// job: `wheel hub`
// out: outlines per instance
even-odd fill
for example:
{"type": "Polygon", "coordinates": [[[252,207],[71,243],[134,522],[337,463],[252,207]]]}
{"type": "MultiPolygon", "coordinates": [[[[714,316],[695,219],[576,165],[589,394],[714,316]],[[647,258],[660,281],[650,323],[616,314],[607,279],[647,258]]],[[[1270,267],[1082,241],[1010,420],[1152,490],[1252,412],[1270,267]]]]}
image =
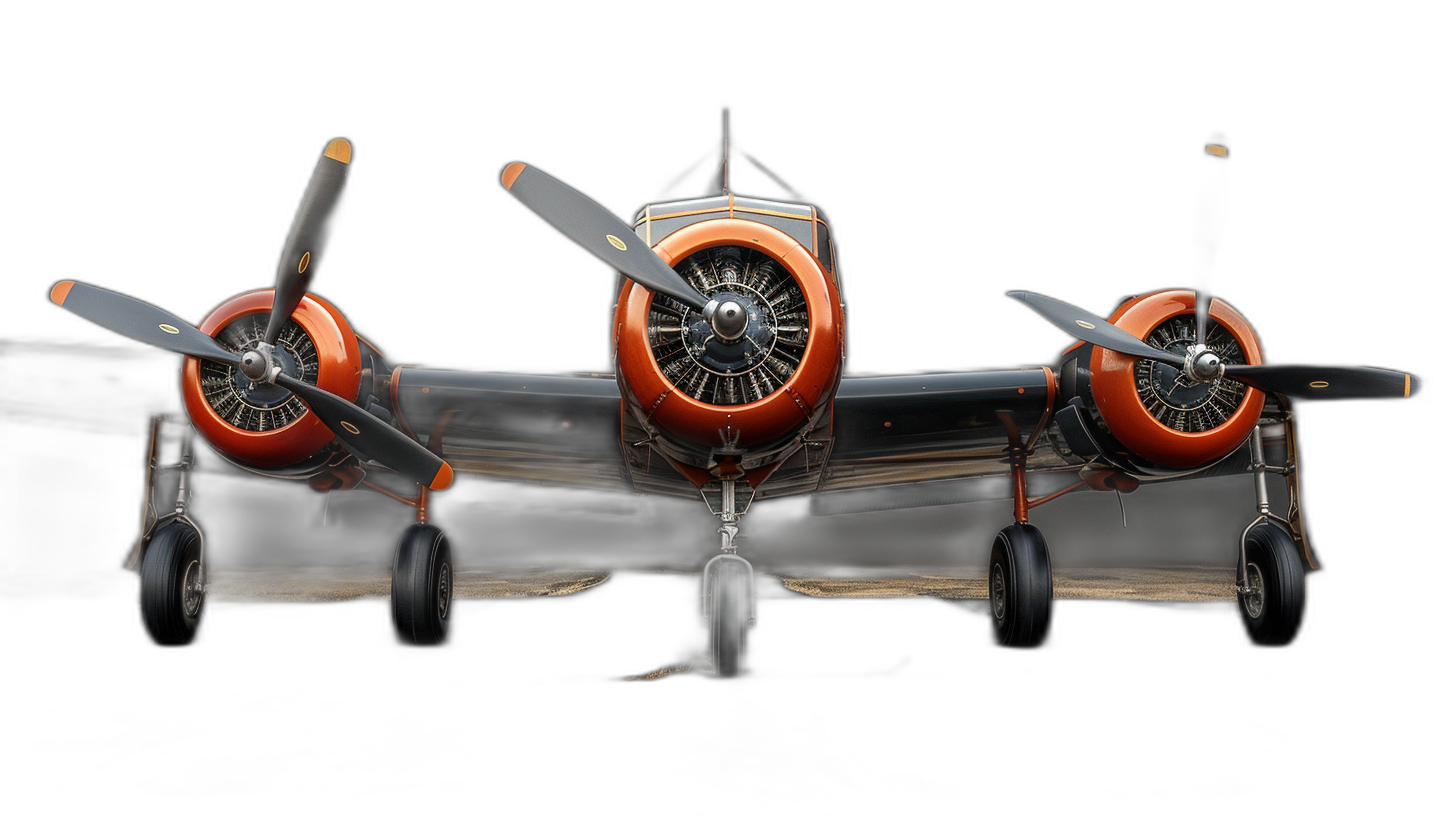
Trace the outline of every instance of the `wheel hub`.
{"type": "Polygon", "coordinates": [[[182,584],[182,606],[185,615],[190,618],[197,618],[203,599],[205,590],[202,580],[202,573],[199,560],[192,560],[184,572],[182,584]]]}
{"type": "Polygon", "coordinates": [[[1246,587],[1242,593],[1242,598],[1245,610],[1250,617],[1257,619],[1262,615],[1264,604],[1263,579],[1259,567],[1252,562],[1247,562],[1246,567],[1246,587]]]}
{"type": "Polygon", "coordinates": [[[452,583],[450,565],[442,564],[439,573],[437,585],[437,602],[439,618],[443,620],[447,618],[452,594],[452,583]]]}
{"type": "Polygon", "coordinates": [[[990,579],[990,591],[993,613],[998,622],[1004,618],[1006,607],[1006,586],[1003,572],[1000,564],[993,564],[990,579]]]}

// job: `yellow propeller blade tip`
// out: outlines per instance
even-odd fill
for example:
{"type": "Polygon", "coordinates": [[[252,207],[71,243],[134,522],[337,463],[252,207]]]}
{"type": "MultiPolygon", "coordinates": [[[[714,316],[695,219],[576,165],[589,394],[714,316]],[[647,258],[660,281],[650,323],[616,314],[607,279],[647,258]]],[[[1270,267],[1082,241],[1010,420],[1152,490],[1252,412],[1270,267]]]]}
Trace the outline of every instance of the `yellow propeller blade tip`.
{"type": "Polygon", "coordinates": [[[507,165],[504,169],[501,176],[501,183],[509,191],[516,180],[526,167],[524,163],[517,162],[507,165]]]}
{"type": "Polygon", "coordinates": [[[347,139],[339,138],[331,141],[327,146],[324,152],[324,156],[346,164],[350,164],[352,149],[351,144],[347,139]]]}

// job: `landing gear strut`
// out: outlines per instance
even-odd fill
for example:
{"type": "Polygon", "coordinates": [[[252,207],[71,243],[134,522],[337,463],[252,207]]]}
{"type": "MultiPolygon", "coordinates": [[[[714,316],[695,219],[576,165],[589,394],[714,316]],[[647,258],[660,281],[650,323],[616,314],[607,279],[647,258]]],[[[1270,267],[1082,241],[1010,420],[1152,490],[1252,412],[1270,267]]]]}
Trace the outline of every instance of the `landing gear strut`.
{"type": "Polygon", "coordinates": [[[736,482],[724,480],[721,484],[721,505],[717,512],[723,524],[720,528],[722,553],[709,561],[704,570],[702,587],[703,613],[709,628],[709,655],[714,671],[721,677],[734,677],[740,672],[747,647],[747,630],[755,621],[755,603],[752,566],[736,553],[737,522],[746,510],[737,510],[736,482]]]}

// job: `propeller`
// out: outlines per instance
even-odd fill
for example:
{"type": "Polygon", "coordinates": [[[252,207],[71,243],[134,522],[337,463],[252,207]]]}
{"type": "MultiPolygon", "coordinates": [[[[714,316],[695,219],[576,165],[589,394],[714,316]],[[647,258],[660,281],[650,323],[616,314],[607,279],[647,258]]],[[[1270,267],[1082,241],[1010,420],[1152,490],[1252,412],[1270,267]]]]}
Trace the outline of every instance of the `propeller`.
{"type": "Polygon", "coordinates": [[[1308,399],[1410,397],[1419,389],[1419,379],[1409,373],[1379,368],[1334,366],[1225,364],[1202,344],[1209,302],[1201,295],[1196,296],[1200,341],[1185,355],[1155,348],[1123,330],[1080,308],[1053,298],[1025,291],[1010,291],[1007,295],[1021,301],[1052,323],[1077,339],[1117,352],[1158,361],[1177,367],[1199,382],[1208,382],[1226,376],[1246,383],[1260,390],[1308,399]]]}
{"type": "Polygon", "coordinates": [[[271,381],[300,397],[345,444],[366,459],[375,459],[433,489],[445,489],[453,480],[453,471],[447,463],[395,428],[343,398],[281,372],[277,366],[267,366],[257,351],[240,354],[223,346],[212,337],[159,307],[117,292],[68,279],[54,285],[50,294],[52,301],[75,314],[129,338],[176,353],[204,359],[242,369],[250,379],[271,381]]]}
{"type": "MultiPolygon", "coordinates": [[[[1077,307],[1025,291],[1013,291],[1009,294],[1074,337],[1121,354],[1167,363],[1201,383],[1228,376],[1259,389],[1311,401],[1356,401],[1360,399],[1402,399],[1421,390],[1421,382],[1410,374],[1353,366],[1295,363],[1273,364],[1226,364],[1208,348],[1208,311],[1213,305],[1213,299],[1201,282],[1194,293],[1194,342],[1184,355],[1153,346],[1077,307]]],[[[1197,272],[1200,282],[1213,277],[1217,205],[1229,149],[1222,133],[1213,133],[1204,152],[1213,182],[1206,184],[1198,207],[1197,272]]]]}
{"type": "Polygon", "coordinates": [[[363,459],[374,459],[429,488],[441,491],[453,482],[453,468],[413,439],[348,400],[282,372],[274,360],[272,343],[304,296],[311,276],[309,260],[318,253],[325,222],[341,191],[351,148],[346,140],[336,139],[328,144],[308,188],[284,250],[266,341],[241,355],[164,309],[121,293],[77,281],[63,280],[51,287],[50,298],[54,303],[88,320],[131,339],[177,353],[237,368],[252,381],[274,383],[299,397],[344,444],[363,459]]]}
{"type": "Polygon", "coordinates": [[[543,171],[523,163],[511,163],[504,168],[500,181],[508,191],[549,224],[633,281],[649,289],[672,297],[711,318],[710,300],[690,286],[623,222],[594,200],[543,171]]]}

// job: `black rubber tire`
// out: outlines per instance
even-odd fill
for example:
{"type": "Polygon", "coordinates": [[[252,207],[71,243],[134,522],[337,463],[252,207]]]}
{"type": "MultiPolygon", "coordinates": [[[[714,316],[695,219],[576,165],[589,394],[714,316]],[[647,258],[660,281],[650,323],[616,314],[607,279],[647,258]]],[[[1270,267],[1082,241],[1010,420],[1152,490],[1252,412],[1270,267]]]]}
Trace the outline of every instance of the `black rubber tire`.
{"type": "Polygon", "coordinates": [[[448,540],[440,529],[425,523],[419,523],[406,530],[397,548],[393,564],[391,590],[392,619],[397,633],[403,642],[415,645],[435,645],[444,641],[448,633],[449,615],[453,591],[453,567],[448,540]]]}
{"type": "Polygon", "coordinates": [[[710,654],[717,677],[733,678],[741,672],[746,649],[753,589],[747,571],[730,562],[724,564],[716,571],[708,602],[710,641],[710,654]]]}
{"type": "Polygon", "coordinates": [[[156,644],[172,646],[188,644],[193,640],[203,611],[205,592],[187,592],[186,583],[201,581],[201,541],[198,532],[189,524],[174,522],[162,527],[154,533],[142,559],[140,602],[143,623],[156,644]]]}
{"type": "Polygon", "coordinates": [[[1241,597],[1238,604],[1246,629],[1255,644],[1270,646],[1282,646],[1292,642],[1298,632],[1305,603],[1305,570],[1298,548],[1289,533],[1277,524],[1261,523],[1249,531],[1246,545],[1247,561],[1247,580],[1261,589],[1257,603],[1250,595],[1241,597]]]}
{"type": "Polygon", "coordinates": [[[1044,538],[1037,528],[1029,524],[1018,523],[1005,528],[998,533],[992,548],[988,578],[993,630],[996,641],[1003,646],[1035,647],[1043,641],[1049,628],[1053,594],[1053,584],[1048,549],[1044,538]]]}

